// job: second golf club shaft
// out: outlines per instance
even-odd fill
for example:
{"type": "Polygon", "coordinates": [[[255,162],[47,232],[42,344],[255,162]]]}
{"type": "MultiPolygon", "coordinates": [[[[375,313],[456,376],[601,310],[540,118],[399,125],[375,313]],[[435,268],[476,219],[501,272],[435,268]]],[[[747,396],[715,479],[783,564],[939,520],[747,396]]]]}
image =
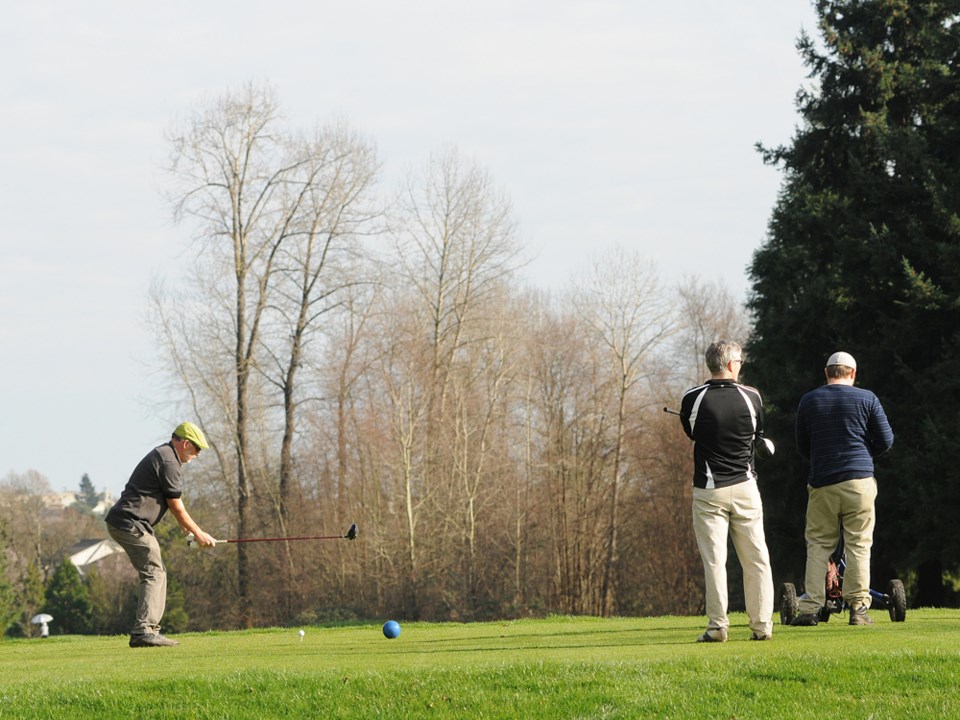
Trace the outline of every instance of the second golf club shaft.
{"type": "Polygon", "coordinates": [[[237,543],[260,542],[294,541],[309,540],[320,540],[339,539],[346,538],[346,535],[330,535],[328,536],[309,536],[287,537],[263,538],[248,538],[217,540],[218,543],[237,543]]]}

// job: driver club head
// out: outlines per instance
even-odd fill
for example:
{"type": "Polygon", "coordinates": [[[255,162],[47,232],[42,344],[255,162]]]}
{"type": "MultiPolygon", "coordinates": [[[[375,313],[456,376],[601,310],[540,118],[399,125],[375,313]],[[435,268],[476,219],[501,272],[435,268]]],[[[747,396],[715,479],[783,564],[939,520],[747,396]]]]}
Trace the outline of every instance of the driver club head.
{"type": "Polygon", "coordinates": [[[354,523],[349,528],[345,537],[351,541],[356,539],[358,530],[356,524],[354,523]]]}

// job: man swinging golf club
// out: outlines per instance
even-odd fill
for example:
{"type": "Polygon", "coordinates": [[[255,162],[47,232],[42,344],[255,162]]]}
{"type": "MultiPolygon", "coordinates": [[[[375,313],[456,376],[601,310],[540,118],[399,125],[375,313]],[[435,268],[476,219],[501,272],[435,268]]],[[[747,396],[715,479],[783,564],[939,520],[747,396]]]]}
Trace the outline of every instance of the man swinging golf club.
{"type": "Polygon", "coordinates": [[[179,645],[177,641],[165,637],[159,632],[166,601],[166,573],[154,528],[169,509],[185,533],[193,534],[195,543],[201,547],[213,547],[217,542],[193,521],[182,502],[181,474],[183,466],[195,458],[208,444],[202,431],[193,423],[184,422],[174,430],[169,442],[153,449],[136,466],[118,500],[106,516],[107,530],[111,537],[122,546],[139,575],[139,590],[136,620],[131,631],[130,647],[158,647],[179,645]]]}

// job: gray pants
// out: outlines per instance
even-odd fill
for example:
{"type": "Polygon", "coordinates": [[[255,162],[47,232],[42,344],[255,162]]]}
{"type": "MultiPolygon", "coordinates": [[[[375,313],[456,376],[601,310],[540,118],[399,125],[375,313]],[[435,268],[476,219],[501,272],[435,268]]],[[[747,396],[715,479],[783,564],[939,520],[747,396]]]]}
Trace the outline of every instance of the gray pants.
{"type": "Polygon", "coordinates": [[[123,530],[107,524],[108,534],[123,547],[131,563],[139,575],[139,584],[138,605],[136,619],[130,635],[151,635],[160,633],[160,621],[164,612],[166,599],[166,572],[162,559],[159,544],[154,536],[135,527],[132,531],[123,530]]]}

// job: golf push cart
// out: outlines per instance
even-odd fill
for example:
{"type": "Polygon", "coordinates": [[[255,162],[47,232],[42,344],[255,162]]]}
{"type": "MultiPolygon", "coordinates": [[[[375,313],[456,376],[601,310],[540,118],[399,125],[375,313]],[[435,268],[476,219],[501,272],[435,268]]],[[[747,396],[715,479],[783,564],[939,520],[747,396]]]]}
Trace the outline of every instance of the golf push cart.
{"type": "MultiPolygon", "coordinates": [[[[843,612],[847,607],[842,595],[842,582],[846,564],[842,531],[837,549],[830,556],[825,582],[826,594],[826,603],[819,611],[819,622],[828,622],[831,614],[843,612]]],[[[892,579],[888,585],[888,590],[886,594],[870,589],[871,609],[887,609],[892,622],[904,622],[906,615],[906,599],[903,583],[898,579],[892,579]]],[[[794,583],[782,583],[780,595],[780,615],[782,624],[789,625],[798,614],[799,600],[794,583]]]]}

